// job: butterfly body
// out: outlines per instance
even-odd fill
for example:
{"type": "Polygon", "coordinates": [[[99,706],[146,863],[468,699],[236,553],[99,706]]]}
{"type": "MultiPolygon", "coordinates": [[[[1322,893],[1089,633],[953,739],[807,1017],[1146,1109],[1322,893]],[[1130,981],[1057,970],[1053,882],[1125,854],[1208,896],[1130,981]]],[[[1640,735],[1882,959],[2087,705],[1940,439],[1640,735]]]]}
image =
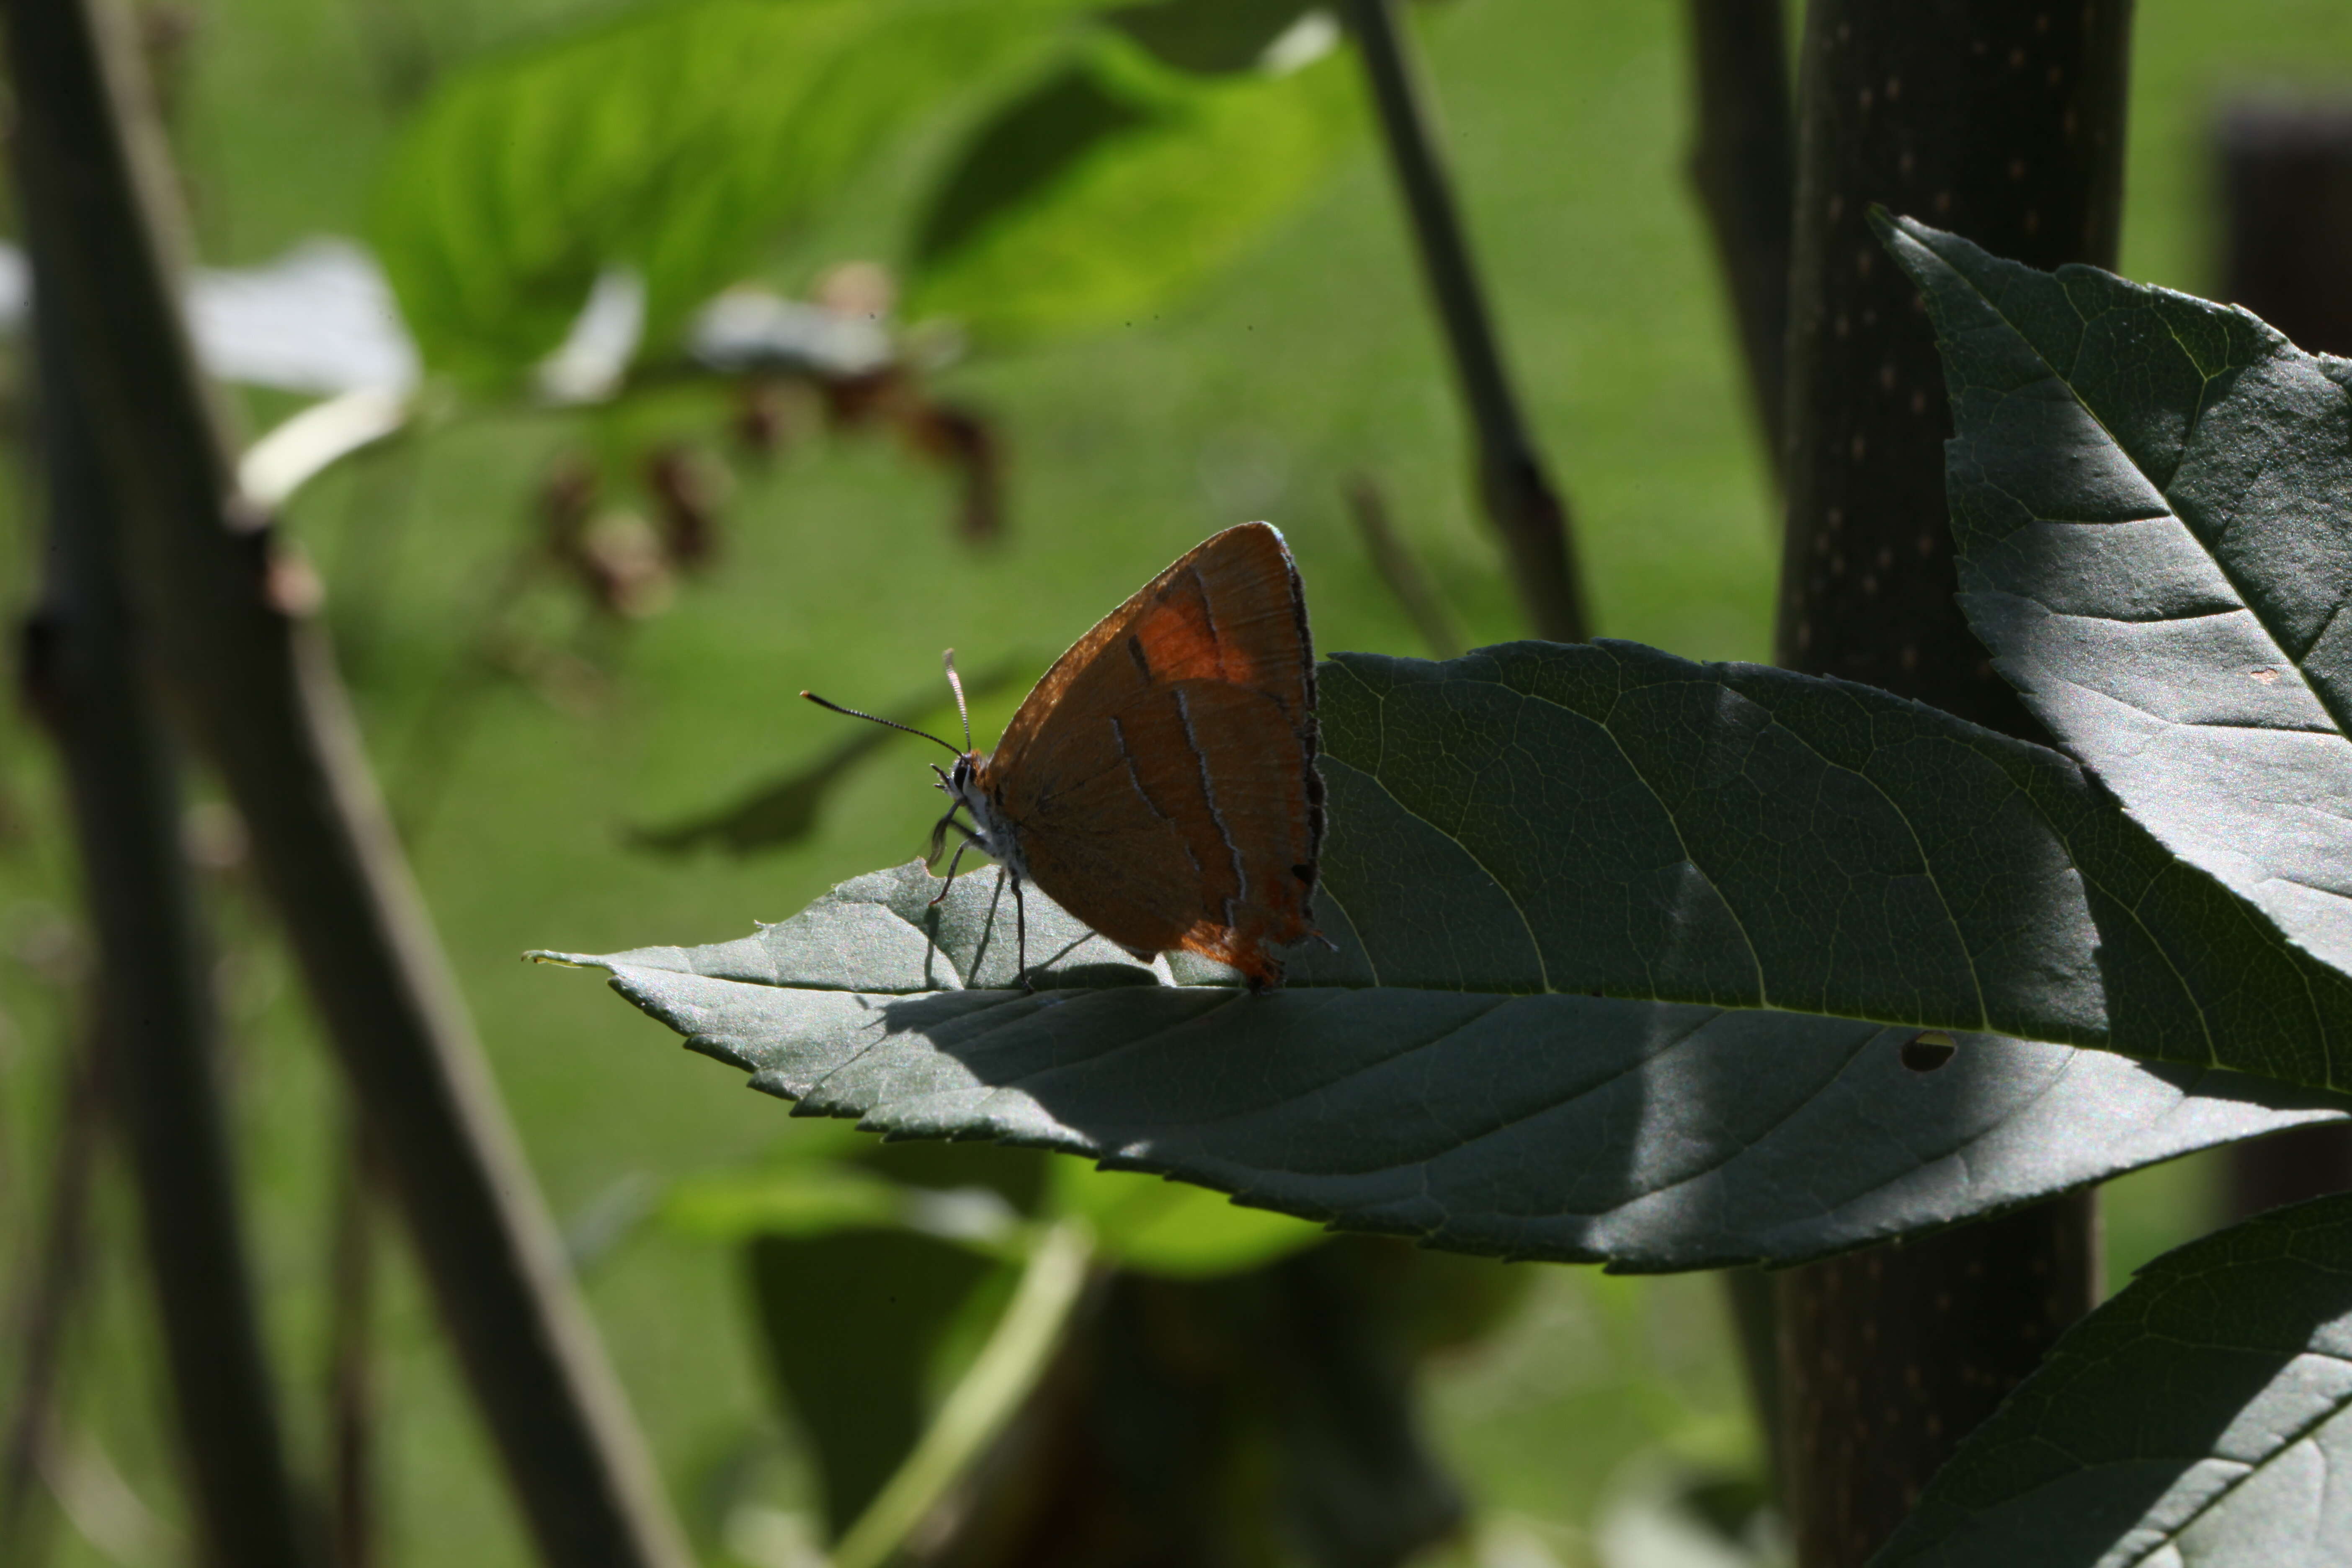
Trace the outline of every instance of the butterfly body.
{"type": "Polygon", "coordinates": [[[1312,649],[1299,579],[1278,531],[1254,522],[1216,534],[1158,576],[1066,652],[1022,704],[993,753],[961,752],[939,782],[954,804],[943,822],[1000,864],[1016,889],[1031,881],[1097,932],[1139,955],[1181,949],[1229,964],[1262,991],[1280,984],[1283,965],[1270,949],[1318,937],[1309,917],[1323,824],[1312,649]],[[957,809],[970,810],[971,827],[954,820],[957,809]]]}
{"type": "Polygon", "coordinates": [[[1020,848],[1017,831],[997,803],[993,795],[978,781],[990,756],[971,750],[960,754],[951,770],[943,772],[939,786],[959,806],[971,812],[973,825],[967,828],[950,817],[943,818],[934,845],[950,826],[964,829],[967,843],[997,862],[1016,882],[1032,879],[1020,848]]]}

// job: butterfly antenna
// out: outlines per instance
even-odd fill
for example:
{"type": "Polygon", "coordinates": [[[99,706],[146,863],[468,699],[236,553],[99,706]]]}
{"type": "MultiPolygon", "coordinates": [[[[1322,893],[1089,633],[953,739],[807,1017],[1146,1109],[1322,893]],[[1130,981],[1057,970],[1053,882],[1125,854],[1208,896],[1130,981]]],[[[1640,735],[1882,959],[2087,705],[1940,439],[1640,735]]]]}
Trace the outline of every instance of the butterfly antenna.
{"type": "Polygon", "coordinates": [[[943,653],[943,663],[947,678],[953,692],[962,725],[967,753],[971,750],[971,730],[965,695],[955,664],[953,648],[949,648],[943,653]]]}
{"type": "Polygon", "coordinates": [[[958,751],[951,743],[935,735],[896,721],[845,707],[820,697],[804,689],[801,694],[803,698],[821,707],[844,715],[867,721],[933,742],[953,752],[958,751]]]}

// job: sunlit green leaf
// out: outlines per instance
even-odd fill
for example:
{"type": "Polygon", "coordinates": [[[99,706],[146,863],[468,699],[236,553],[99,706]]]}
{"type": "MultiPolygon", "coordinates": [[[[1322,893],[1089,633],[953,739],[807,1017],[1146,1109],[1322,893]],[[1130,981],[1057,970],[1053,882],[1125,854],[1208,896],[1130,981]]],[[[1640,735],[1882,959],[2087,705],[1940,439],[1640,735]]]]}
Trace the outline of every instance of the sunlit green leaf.
{"type": "Polygon", "coordinates": [[[1129,36],[1160,60],[1187,70],[1215,75],[1256,68],[1273,46],[1317,7],[1316,0],[1150,0],[1145,4],[1124,5],[1108,13],[1105,19],[1129,36]]]}
{"type": "Polygon", "coordinates": [[[1350,61],[1336,57],[1286,77],[1192,78],[1168,70],[1106,40],[1006,105],[977,132],[942,181],[916,232],[909,310],[956,315],[985,331],[1018,332],[1133,321],[1230,259],[1309,191],[1356,134],[1361,114],[1350,61]]]}
{"type": "Polygon", "coordinates": [[[959,166],[929,208],[914,244],[913,261],[918,268],[930,266],[971,242],[975,233],[1010,208],[1050,197],[1052,186],[1105,142],[1152,124],[1152,110],[1106,87],[1098,73],[1074,63],[1056,72],[1004,108],[968,145],[959,166]]]}
{"type": "Polygon", "coordinates": [[[1965,610],[2035,713],[2159,842],[2257,907],[2302,947],[2340,971],[2352,966],[2352,362],[2303,353],[2248,312],[2073,266],[2053,275],[1990,257],[1965,240],[1906,221],[1881,220],[1895,257],[1920,281],[1941,337],[1958,436],[1949,448],[1948,477],[1965,610]]]}
{"type": "Polygon", "coordinates": [[[679,1183],[664,1207],[670,1225],[688,1234],[712,1239],[739,1239],[755,1236],[816,1237],[847,1230],[896,1228],[994,1254],[1017,1252],[1024,1244],[1019,1214],[996,1193],[980,1186],[934,1188],[894,1182],[875,1172],[836,1162],[803,1161],[771,1169],[709,1175],[679,1183]]]}
{"type": "Polygon", "coordinates": [[[1143,1174],[1094,1170],[1074,1160],[1056,1162],[1055,1193],[1060,1209],[1089,1220],[1099,1254],[1108,1259],[1146,1272],[1185,1278],[1207,1278],[1253,1268],[1325,1239],[1323,1230],[1286,1215],[1235,1205],[1218,1194],[1143,1174]]]}
{"type": "Polygon", "coordinates": [[[1461,1248],[1663,1268],[1808,1257],[1992,1212],[2212,1143],[2338,1113],[2326,1097],[2210,1069],[2225,1065],[2325,1083],[2352,987],[2125,819],[2064,757],[1870,689],[1751,667],[1699,666],[1628,645],[1516,644],[1441,665],[1349,654],[1323,669],[1329,818],[1317,917],[1339,951],[1295,952],[1287,990],[1249,997],[1181,960],[1139,965],[1030,894],[1030,954],[1047,990],[1014,992],[1011,912],[982,874],[940,902],[919,865],[853,881],[793,919],[736,943],[598,957],[625,996],[807,1112],[857,1116],[877,1131],[1029,1142],[1181,1176],[1286,1212],[1461,1248]],[[2168,1060],[2160,1067],[2067,1047],[2078,1041],[2168,1060]]]}
{"type": "Polygon", "coordinates": [[[2336,1196],[2271,1213],[2168,1254],[2056,1344],[2042,1365],[1959,1450],[1874,1566],[2095,1568],[2128,1563],[2262,1568],[2352,1562],[2352,1498],[2341,1482],[2352,1454],[2352,1198],[2336,1196]]]}
{"type": "Polygon", "coordinates": [[[760,245],[818,209],[888,140],[997,67],[1051,42],[1055,24],[1083,0],[687,0],[633,11],[615,20],[482,62],[448,79],[404,130],[377,191],[373,234],[410,325],[432,366],[470,376],[512,376],[561,342],[601,270],[625,266],[645,279],[647,342],[662,344],[693,308],[747,268],[760,245]]]}
{"type": "Polygon", "coordinates": [[[689,1180],[673,1189],[665,1206],[665,1217],[678,1229],[698,1237],[734,1238],[762,1234],[796,1236],[826,1234],[842,1229],[890,1226],[898,1223],[903,1203],[898,1186],[877,1174],[829,1162],[809,1162],[777,1171],[689,1180]]]}

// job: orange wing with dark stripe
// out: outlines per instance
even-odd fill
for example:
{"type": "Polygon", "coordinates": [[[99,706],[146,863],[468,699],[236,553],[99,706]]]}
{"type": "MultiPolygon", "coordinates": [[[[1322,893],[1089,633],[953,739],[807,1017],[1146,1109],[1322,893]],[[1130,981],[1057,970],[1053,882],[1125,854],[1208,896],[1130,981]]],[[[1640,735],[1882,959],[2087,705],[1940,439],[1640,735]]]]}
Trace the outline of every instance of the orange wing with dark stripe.
{"type": "Polygon", "coordinates": [[[1166,570],[1071,647],[1025,700],[977,779],[1012,828],[1034,881],[1065,908],[1109,939],[1141,952],[1181,948],[1234,965],[1261,987],[1280,984],[1281,963],[1267,949],[1314,936],[1307,911],[1323,828],[1311,643],[1297,574],[1277,531],[1259,522],[1220,532],[1166,570]]]}

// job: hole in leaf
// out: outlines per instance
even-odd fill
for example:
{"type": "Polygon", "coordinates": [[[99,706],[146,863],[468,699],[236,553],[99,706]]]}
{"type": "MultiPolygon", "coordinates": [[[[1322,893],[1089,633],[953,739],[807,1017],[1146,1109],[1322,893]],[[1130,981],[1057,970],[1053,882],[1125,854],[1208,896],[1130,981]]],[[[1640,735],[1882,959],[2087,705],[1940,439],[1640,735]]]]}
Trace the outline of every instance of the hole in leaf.
{"type": "Polygon", "coordinates": [[[1941,1031],[1926,1031],[1912,1037],[1900,1047],[1900,1059],[1905,1067],[1916,1072],[1926,1073],[1936,1071],[1948,1063],[1957,1053],[1957,1043],[1950,1034],[1941,1031]]]}

